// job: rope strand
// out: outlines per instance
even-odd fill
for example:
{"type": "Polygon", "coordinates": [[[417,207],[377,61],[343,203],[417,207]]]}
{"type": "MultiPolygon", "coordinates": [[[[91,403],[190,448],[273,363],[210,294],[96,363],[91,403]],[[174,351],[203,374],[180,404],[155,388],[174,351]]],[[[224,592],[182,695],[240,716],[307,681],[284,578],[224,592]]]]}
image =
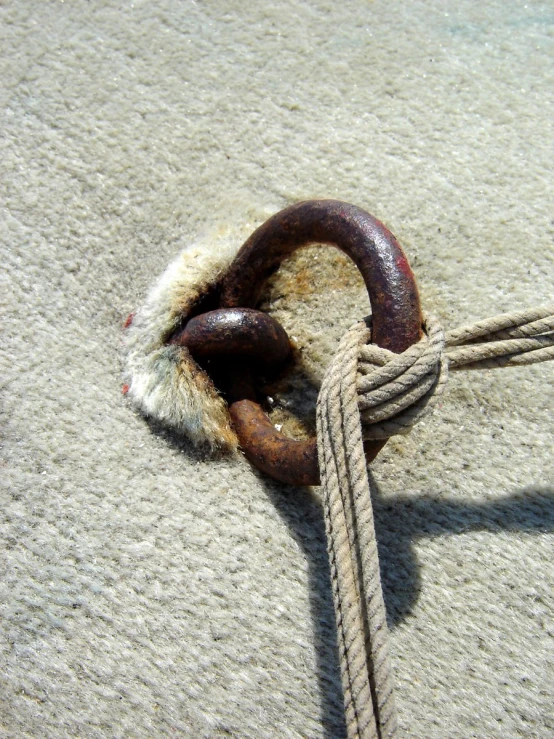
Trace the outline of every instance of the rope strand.
{"type": "Polygon", "coordinates": [[[385,609],[381,586],[371,501],[367,494],[368,484],[355,384],[359,345],[369,337],[365,324],[355,327],[343,337],[337,354],[325,376],[319,396],[317,417],[318,439],[325,439],[326,443],[318,444],[325,516],[339,644],[339,652],[345,704],[345,713],[349,739],[374,739],[396,736],[396,723],[385,609]]]}
{"type": "Polygon", "coordinates": [[[448,370],[475,369],[524,365],[554,359],[554,305],[494,317],[444,334],[437,320],[426,316],[423,338],[399,356],[369,343],[371,335],[370,324],[359,322],[345,334],[323,380],[317,404],[317,438],[324,512],[338,637],[348,739],[393,739],[397,734],[397,722],[385,606],[382,592],[375,529],[362,439],[385,439],[394,434],[407,434],[414,424],[430,411],[446,385],[448,370]]]}

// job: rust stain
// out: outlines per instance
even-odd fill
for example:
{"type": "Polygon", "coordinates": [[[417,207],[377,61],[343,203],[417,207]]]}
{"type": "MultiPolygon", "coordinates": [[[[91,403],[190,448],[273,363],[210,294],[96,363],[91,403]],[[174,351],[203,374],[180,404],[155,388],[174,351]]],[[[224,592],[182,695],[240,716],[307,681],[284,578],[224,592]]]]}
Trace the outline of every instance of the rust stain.
{"type": "Polygon", "coordinates": [[[289,257],[281,266],[279,270],[271,277],[264,293],[270,296],[270,301],[282,295],[298,299],[307,298],[313,295],[332,290],[364,289],[363,280],[356,267],[348,257],[339,251],[326,245],[307,247],[289,257]]]}

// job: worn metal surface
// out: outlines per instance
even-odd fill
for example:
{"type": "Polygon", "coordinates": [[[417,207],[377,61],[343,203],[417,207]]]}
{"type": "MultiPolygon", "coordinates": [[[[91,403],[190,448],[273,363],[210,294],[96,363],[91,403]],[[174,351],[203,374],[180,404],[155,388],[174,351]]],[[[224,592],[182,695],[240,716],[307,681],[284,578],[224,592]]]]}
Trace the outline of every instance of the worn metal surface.
{"type": "MultiPolygon", "coordinates": [[[[340,249],[352,259],[360,270],[367,289],[372,309],[372,340],[380,346],[399,354],[420,338],[422,320],[416,283],[403,251],[395,238],[385,226],[366,212],[352,205],[332,200],[319,200],[299,203],[276,214],[255,231],[239,251],[223,280],[220,303],[221,307],[255,306],[266,281],[283,260],[300,247],[313,243],[330,244],[340,249]]],[[[266,473],[283,482],[299,485],[319,485],[316,440],[300,441],[289,439],[276,430],[257,402],[239,400],[230,405],[231,416],[244,453],[251,462],[266,473]]],[[[366,457],[370,462],[384,445],[384,440],[365,443],[366,457]]]]}
{"type": "Polygon", "coordinates": [[[401,352],[418,339],[421,323],[418,292],[414,277],[404,254],[396,239],[385,226],[369,214],[353,205],[333,200],[316,200],[298,203],[283,210],[270,218],[252,234],[239,251],[223,279],[220,303],[220,307],[255,307],[265,282],[283,260],[299,248],[312,243],[335,245],[352,259],[360,271],[367,289],[373,313],[373,342],[394,352],[401,352]]]}
{"type": "Polygon", "coordinates": [[[277,432],[271,421],[258,403],[247,399],[231,403],[229,408],[233,426],[246,456],[258,469],[279,481],[293,485],[312,485],[319,484],[319,475],[316,440],[297,441],[277,432]]]}
{"type": "Polygon", "coordinates": [[[199,360],[223,357],[246,357],[260,364],[277,368],[287,359],[291,351],[291,347],[287,334],[281,325],[268,314],[249,308],[221,308],[197,316],[189,320],[184,328],[171,339],[171,343],[186,346],[194,357],[199,360]]]}
{"type": "MultiPolygon", "coordinates": [[[[252,234],[239,251],[222,280],[220,291],[220,308],[194,317],[169,341],[186,346],[199,362],[225,357],[225,362],[212,367],[227,394],[232,421],[244,453],[253,464],[267,474],[282,482],[298,485],[319,485],[316,439],[303,441],[290,439],[277,430],[258,403],[251,372],[253,364],[266,369],[278,369],[290,355],[291,347],[286,333],[279,323],[266,314],[254,310],[265,282],[284,259],[303,246],[314,243],[330,244],[340,249],[352,259],[362,274],[372,308],[372,340],[381,346],[399,354],[420,338],[422,320],[416,283],[402,249],[394,237],[383,224],[356,206],[332,200],[317,200],[296,204],[273,216],[252,234]]],[[[370,462],[384,445],[384,441],[365,442],[366,459],[370,462]]]]}

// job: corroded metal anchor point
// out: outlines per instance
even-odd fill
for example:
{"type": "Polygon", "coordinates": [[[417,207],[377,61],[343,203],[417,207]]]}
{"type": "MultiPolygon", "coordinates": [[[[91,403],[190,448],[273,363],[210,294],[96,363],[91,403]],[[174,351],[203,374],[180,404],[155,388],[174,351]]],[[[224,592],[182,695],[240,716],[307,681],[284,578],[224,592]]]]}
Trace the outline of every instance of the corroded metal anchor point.
{"type": "MultiPolygon", "coordinates": [[[[257,401],[247,360],[283,361],[288,354],[289,344],[284,330],[273,318],[254,310],[265,282],[278,268],[281,262],[299,248],[311,244],[329,244],[338,248],[353,260],[364,279],[372,310],[372,341],[378,345],[399,354],[420,339],[422,321],[417,286],[406,258],[396,239],[382,223],[356,206],[333,200],[316,200],[298,203],[277,213],[256,230],[240,249],[221,282],[218,309],[191,319],[175,340],[187,346],[197,359],[226,355],[243,358],[232,363],[229,409],[234,427],[245,455],[258,468],[275,479],[294,485],[318,485],[319,479],[316,440],[299,441],[286,437],[275,428],[257,401]]],[[[385,442],[372,441],[365,444],[367,461],[374,458],[385,442]]]]}

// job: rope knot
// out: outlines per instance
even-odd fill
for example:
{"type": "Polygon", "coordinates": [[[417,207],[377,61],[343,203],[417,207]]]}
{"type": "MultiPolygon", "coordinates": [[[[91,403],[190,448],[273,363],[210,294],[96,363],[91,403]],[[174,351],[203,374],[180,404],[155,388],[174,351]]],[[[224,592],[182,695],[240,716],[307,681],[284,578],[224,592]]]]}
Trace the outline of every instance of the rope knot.
{"type": "Polygon", "coordinates": [[[431,315],[425,315],[422,339],[399,356],[371,343],[370,322],[356,324],[348,333],[358,341],[357,394],[364,439],[385,439],[395,434],[405,434],[432,409],[445,387],[449,370],[493,368],[531,364],[554,358],[554,306],[544,307],[502,315],[444,333],[437,319],[431,315]]]}
{"type": "Polygon", "coordinates": [[[439,323],[433,316],[425,316],[422,338],[400,355],[371,344],[371,330],[364,324],[358,324],[350,330],[356,332],[360,341],[358,359],[357,394],[364,439],[384,439],[396,434],[404,434],[430,410],[443,390],[448,376],[448,363],[445,353],[445,336],[439,323]]]}

